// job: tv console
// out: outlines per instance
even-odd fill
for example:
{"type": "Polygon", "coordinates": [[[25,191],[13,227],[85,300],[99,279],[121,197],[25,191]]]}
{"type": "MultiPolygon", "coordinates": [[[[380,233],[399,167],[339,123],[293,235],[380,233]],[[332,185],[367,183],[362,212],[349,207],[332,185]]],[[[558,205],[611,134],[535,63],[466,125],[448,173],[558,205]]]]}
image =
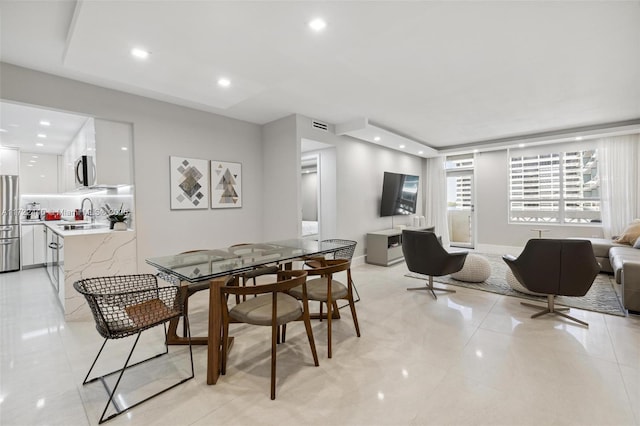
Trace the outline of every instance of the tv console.
{"type": "MultiPolygon", "coordinates": [[[[366,262],[372,264],[383,266],[388,266],[403,261],[404,258],[402,250],[402,229],[388,229],[375,232],[368,233],[366,240],[366,262]]],[[[407,227],[403,229],[414,230],[434,231],[435,227],[407,227]]]]}

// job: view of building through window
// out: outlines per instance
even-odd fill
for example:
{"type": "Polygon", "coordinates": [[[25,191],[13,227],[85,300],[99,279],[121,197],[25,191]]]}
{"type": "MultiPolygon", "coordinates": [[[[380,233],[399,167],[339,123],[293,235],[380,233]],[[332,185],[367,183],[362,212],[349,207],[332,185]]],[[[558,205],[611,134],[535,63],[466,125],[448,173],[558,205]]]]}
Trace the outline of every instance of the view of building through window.
{"type": "Polygon", "coordinates": [[[577,223],[587,223],[600,222],[600,199],[597,154],[597,150],[586,150],[558,153],[552,153],[537,155],[510,156],[510,222],[577,223]]]}

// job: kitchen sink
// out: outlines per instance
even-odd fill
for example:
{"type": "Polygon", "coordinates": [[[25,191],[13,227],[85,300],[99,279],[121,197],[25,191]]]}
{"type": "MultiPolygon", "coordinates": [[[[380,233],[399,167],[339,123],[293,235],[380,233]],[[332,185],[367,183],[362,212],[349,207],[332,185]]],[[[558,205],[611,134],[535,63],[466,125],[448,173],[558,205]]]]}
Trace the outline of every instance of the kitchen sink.
{"type": "Polygon", "coordinates": [[[95,224],[86,223],[82,224],[62,224],[56,225],[63,230],[84,230],[103,229],[108,228],[109,225],[105,224],[95,224]]]}

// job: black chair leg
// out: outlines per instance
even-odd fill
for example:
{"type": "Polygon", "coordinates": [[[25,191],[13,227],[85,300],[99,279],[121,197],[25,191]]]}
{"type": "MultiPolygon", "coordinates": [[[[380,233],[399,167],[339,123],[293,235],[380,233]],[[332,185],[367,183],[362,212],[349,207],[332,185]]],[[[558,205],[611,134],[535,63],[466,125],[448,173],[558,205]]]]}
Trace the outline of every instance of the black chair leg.
{"type": "Polygon", "coordinates": [[[84,380],[83,385],[100,380],[109,394],[109,398],[99,419],[99,425],[147,401],[152,398],[161,394],[193,378],[194,376],[194,368],[190,329],[188,318],[185,314],[183,317],[186,327],[189,345],[189,350],[191,371],[191,375],[164,389],[127,407],[119,407],[114,397],[125,371],[130,368],[159,357],[168,353],[167,335],[166,324],[164,324],[165,339],[164,343],[165,347],[165,351],[130,365],[129,364],[130,360],[140,338],[142,331],[138,332],[131,349],[122,368],[92,379],[88,380],[88,378],[103,350],[108,339],[105,339],[84,380]],[[119,372],[119,374],[113,390],[110,390],[106,382],[105,378],[119,372]],[[115,413],[105,417],[108,409],[112,403],[116,411],[115,413]]]}

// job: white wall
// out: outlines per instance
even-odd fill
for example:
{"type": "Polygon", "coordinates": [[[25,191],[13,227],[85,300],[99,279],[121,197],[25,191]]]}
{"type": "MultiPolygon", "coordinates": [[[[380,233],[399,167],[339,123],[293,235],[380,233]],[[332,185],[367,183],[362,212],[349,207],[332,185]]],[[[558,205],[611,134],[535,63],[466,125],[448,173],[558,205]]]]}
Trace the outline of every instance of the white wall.
{"type": "Polygon", "coordinates": [[[336,235],[331,237],[350,239],[358,242],[355,255],[360,256],[365,253],[366,233],[390,228],[402,224],[407,225],[411,224],[411,216],[403,217],[379,217],[379,211],[383,177],[383,172],[387,171],[417,175],[421,176],[418,200],[418,215],[422,214],[423,179],[421,158],[361,141],[347,136],[337,136],[330,125],[327,133],[311,127],[311,118],[297,115],[297,133],[299,137],[326,143],[335,146],[337,199],[336,212],[336,235]]]}
{"type": "Polygon", "coordinates": [[[262,186],[264,209],[260,223],[264,231],[263,236],[265,241],[281,240],[291,238],[298,238],[301,234],[301,220],[300,154],[301,150],[296,133],[296,117],[292,115],[264,125],[262,129],[263,148],[261,152],[263,169],[262,186]]]}
{"type": "MultiPolygon", "coordinates": [[[[165,255],[189,249],[222,247],[239,242],[263,240],[262,226],[263,222],[263,150],[260,126],[249,123],[91,85],[3,63],[0,66],[0,99],[89,115],[104,119],[134,123],[134,172],[136,203],[137,250],[139,270],[152,271],[143,261],[147,257],[165,255]],[[243,207],[239,209],[195,210],[172,211],[169,207],[169,155],[195,158],[241,162],[243,174],[243,207]]],[[[299,155],[293,154],[289,162],[295,162],[299,155]]]]}

